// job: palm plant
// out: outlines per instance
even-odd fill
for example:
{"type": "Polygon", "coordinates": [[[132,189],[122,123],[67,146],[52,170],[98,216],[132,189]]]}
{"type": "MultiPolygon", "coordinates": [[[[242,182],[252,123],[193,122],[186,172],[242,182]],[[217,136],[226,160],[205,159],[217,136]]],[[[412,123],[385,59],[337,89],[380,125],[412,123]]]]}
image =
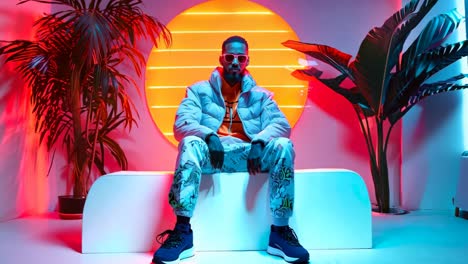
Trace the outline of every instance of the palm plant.
{"type": "Polygon", "coordinates": [[[127,169],[127,158],[119,143],[111,137],[111,132],[120,127],[130,130],[136,122],[135,108],[126,91],[132,87],[138,90],[136,82],[129,76],[119,71],[119,67],[124,63],[131,65],[137,74],[141,76],[141,68],[145,63],[143,55],[136,47],[136,41],[142,38],[149,39],[156,45],[162,39],[166,45],[170,45],[171,35],[167,28],[155,18],[144,13],[139,6],[142,0],[109,0],[104,2],[100,0],[22,0],[17,4],[32,2],[60,5],[61,10],[41,17],[35,23],[36,33],[34,41],[25,40],[3,41],[0,50],[0,55],[6,56],[6,61],[17,62],[17,69],[32,90],[31,101],[36,119],[35,124],[36,132],[40,134],[40,143],[45,142],[49,151],[60,149],[64,150],[70,165],[74,196],[85,196],[92,182],[92,176],[96,169],[103,175],[107,172],[109,157],[123,169],[127,169]]]}
{"type": "Polygon", "coordinates": [[[287,40],[283,45],[309,55],[330,65],[340,73],[335,78],[321,78],[321,71],[313,67],[293,72],[294,77],[307,80],[318,80],[334,91],[343,96],[352,104],[357,115],[365,140],[370,160],[370,166],[376,196],[377,206],[376,211],[387,213],[391,212],[387,159],[387,149],[389,137],[393,127],[411,108],[424,98],[438,93],[468,88],[467,84],[460,83],[468,74],[460,74],[442,81],[427,83],[428,79],[452,63],[468,55],[468,41],[463,41],[446,45],[441,45],[461,22],[462,18],[456,10],[436,16],[426,24],[424,28],[406,49],[403,48],[411,32],[434,6],[439,0],[411,0],[408,4],[388,18],[381,27],[375,27],[369,31],[361,44],[356,58],[350,62],[352,56],[330,46],[287,40]],[[343,88],[343,82],[347,78],[354,84],[352,88],[343,88]],[[369,125],[373,119],[375,123],[375,129],[369,125]]]}

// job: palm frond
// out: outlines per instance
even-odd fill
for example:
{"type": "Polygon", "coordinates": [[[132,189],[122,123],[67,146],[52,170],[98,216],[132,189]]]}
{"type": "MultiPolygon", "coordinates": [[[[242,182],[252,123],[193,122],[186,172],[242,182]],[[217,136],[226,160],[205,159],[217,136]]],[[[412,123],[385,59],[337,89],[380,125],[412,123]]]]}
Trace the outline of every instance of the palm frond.
{"type": "MultiPolygon", "coordinates": [[[[424,0],[420,6],[418,12],[412,14],[401,24],[400,28],[396,31],[393,44],[394,46],[393,50],[394,50],[393,54],[400,57],[401,53],[403,50],[403,46],[412,30],[416,27],[435,5],[439,0],[424,0]]],[[[403,66],[401,64],[401,60],[396,66],[396,70],[397,72],[401,70],[403,66]]],[[[419,5],[419,0],[416,5],[419,5]]]]}
{"type": "Polygon", "coordinates": [[[403,56],[402,64],[403,70],[397,73],[391,81],[390,88],[388,92],[388,99],[385,103],[384,108],[384,115],[388,115],[392,112],[397,110],[401,105],[405,105],[410,96],[414,94],[420,85],[428,78],[449,64],[464,56],[462,52],[459,57],[455,54],[451,55],[449,53],[450,48],[447,49],[441,48],[439,46],[457,27],[461,21],[461,18],[456,10],[453,10],[447,14],[440,15],[431,20],[418,37],[407,50],[403,56]],[[447,54],[447,61],[443,63],[444,59],[433,59],[442,54],[447,54]],[[430,48],[439,47],[432,52],[430,52],[430,48]],[[430,68],[436,65],[438,66],[431,70],[430,68]],[[437,52],[441,49],[445,50],[441,52],[437,52]]]}
{"type": "Polygon", "coordinates": [[[386,114],[389,114],[401,106],[405,106],[410,97],[416,95],[420,87],[424,82],[426,80],[444,68],[463,57],[468,55],[468,41],[464,41],[445,46],[434,50],[430,50],[422,54],[421,54],[412,61],[411,68],[408,70],[409,74],[406,74],[402,71],[395,76],[393,82],[398,93],[386,108],[386,114]]]}
{"type": "Polygon", "coordinates": [[[405,7],[394,13],[391,17],[387,19],[381,27],[375,27],[370,31],[362,42],[355,60],[351,63],[350,67],[355,78],[355,83],[369,103],[374,112],[380,113],[381,109],[380,104],[385,101],[385,95],[390,79],[390,72],[397,63],[398,59],[397,53],[395,45],[397,44],[394,39],[399,26],[413,15],[417,7],[418,0],[411,0],[405,7]]]}
{"type": "Polygon", "coordinates": [[[455,91],[468,88],[468,84],[461,82],[466,80],[468,74],[461,74],[443,81],[427,84],[427,80],[452,63],[468,55],[468,41],[462,41],[444,46],[440,46],[462,21],[461,16],[454,10],[436,17],[429,21],[407,50],[403,53],[403,47],[409,35],[432,9],[439,0],[411,0],[407,5],[387,19],[381,27],[372,28],[362,42],[355,60],[349,66],[355,79],[355,87],[348,89],[341,87],[344,75],[329,79],[320,79],[322,72],[316,69],[295,71],[294,76],[300,79],[317,79],[337,93],[342,95],[352,103],[358,117],[361,129],[366,141],[376,197],[379,212],[390,213],[390,203],[387,156],[387,147],[392,129],[398,120],[402,117],[415,105],[426,97],[444,92],[455,91]],[[371,127],[367,120],[371,116],[375,116],[375,128],[371,127]],[[387,127],[383,125],[387,122],[391,124],[387,127]],[[376,136],[375,146],[372,138],[376,136]]]}
{"type": "Polygon", "coordinates": [[[19,4],[17,5],[22,4],[29,2],[33,2],[49,4],[63,5],[71,7],[77,9],[83,9],[86,7],[85,0],[23,0],[18,3],[19,4]]]}
{"type": "Polygon", "coordinates": [[[458,82],[468,77],[468,74],[462,74],[455,76],[445,80],[432,83],[426,84],[421,85],[416,96],[410,96],[408,108],[416,104],[420,101],[429,96],[437,94],[444,92],[460,90],[463,89],[468,88],[468,84],[459,84],[458,82]]]}
{"type": "Polygon", "coordinates": [[[320,60],[328,64],[333,67],[341,73],[345,75],[352,80],[354,80],[354,77],[351,73],[350,69],[348,68],[348,64],[352,56],[329,46],[309,43],[300,42],[298,41],[289,40],[281,44],[287,47],[298,51],[320,60]]]}
{"type": "Polygon", "coordinates": [[[308,69],[302,70],[296,70],[291,74],[295,77],[302,80],[311,80],[316,79],[322,83],[327,87],[346,98],[350,102],[354,105],[356,105],[362,109],[363,113],[367,116],[371,116],[375,114],[369,106],[369,105],[358,89],[356,87],[350,88],[344,88],[339,85],[348,77],[344,74],[338,75],[337,77],[328,79],[320,78],[322,72],[314,67],[309,67],[308,69]]]}
{"type": "Polygon", "coordinates": [[[420,86],[417,92],[413,95],[409,97],[406,104],[395,111],[388,113],[388,119],[391,124],[394,124],[404,116],[412,107],[425,98],[429,96],[444,92],[455,91],[464,89],[468,88],[468,84],[458,84],[459,81],[468,77],[468,74],[461,74],[443,81],[440,81],[428,84],[424,84],[420,86]]]}
{"type": "Polygon", "coordinates": [[[439,15],[433,18],[426,26],[423,30],[413,42],[411,46],[406,50],[402,56],[401,68],[406,70],[405,71],[407,75],[409,73],[407,72],[411,67],[411,63],[418,55],[427,51],[434,48],[439,47],[442,42],[457,28],[462,20],[461,15],[454,9],[448,13],[439,15]]]}
{"type": "Polygon", "coordinates": [[[117,162],[119,166],[123,170],[127,170],[128,166],[128,161],[125,154],[123,150],[117,142],[111,138],[107,136],[103,136],[101,140],[108,149],[109,150],[111,154],[117,162]]]}
{"type": "Polygon", "coordinates": [[[145,64],[145,58],[136,46],[136,41],[142,38],[150,39],[156,46],[162,39],[168,46],[172,40],[169,30],[155,18],[144,13],[140,8],[141,0],[22,0],[19,4],[33,2],[65,6],[62,10],[39,18],[34,25],[36,32],[36,41],[18,40],[0,43],[0,56],[5,56],[7,62],[18,62],[17,69],[32,90],[31,102],[33,113],[36,117],[35,130],[40,136],[40,142],[46,144],[49,150],[58,148],[58,142],[62,142],[68,161],[71,165],[74,190],[74,195],[86,195],[89,176],[94,168],[103,173],[105,169],[106,155],[112,156],[123,169],[127,168],[128,163],[123,150],[116,141],[107,135],[119,127],[130,130],[138,117],[135,106],[126,90],[134,87],[141,97],[139,87],[132,77],[119,71],[121,64],[129,62],[136,74],[140,77],[145,64]]]}
{"type": "Polygon", "coordinates": [[[131,65],[135,71],[137,75],[137,76],[141,76],[142,72],[141,71],[142,66],[145,64],[145,59],[142,53],[136,48],[132,46],[126,44],[122,44],[124,45],[118,47],[114,47],[110,52],[111,57],[116,59],[115,63],[108,63],[114,67],[119,64],[125,61],[128,62],[126,63],[131,62],[131,65]]]}
{"type": "Polygon", "coordinates": [[[427,52],[422,54],[415,60],[414,65],[415,69],[412,71],[416,73],[416,77],[422,76],[425,80],[432,76],[438,72],[451,64],[468,55],[468,41],[464,39],[464,41],[447,45],[436,49],[430,50],[427,52]]]}
{"type": "Polygon", "coordinates": [[[102,0],[91,0],[88,6],[88,9],[99,9],[102,2],[102,0]]]}

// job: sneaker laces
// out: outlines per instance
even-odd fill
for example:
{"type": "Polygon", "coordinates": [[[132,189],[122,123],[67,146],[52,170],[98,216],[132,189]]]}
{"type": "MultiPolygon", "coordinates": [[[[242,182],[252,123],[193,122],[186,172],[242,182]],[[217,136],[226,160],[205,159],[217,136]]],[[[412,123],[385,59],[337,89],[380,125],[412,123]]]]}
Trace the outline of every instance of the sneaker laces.
{"type": "Polygon", "coordinates": [[[298,238],[296,234],[292,228],[288,227],[286,229],[281,232],[280,233],[285,240],[291,245],[296,246],[300,246],[300,244],[298,240],[298,238]]]}
{"type": "Polygon", "coordinates": [[[177,247],[181,244],[182,240],[181,232],[177,230],[167,230],[157,235],[156,240],[161,246],[163,248],[172,248],[177,247]],[[164,237],[166,237],[165,241],[164,237]]]}

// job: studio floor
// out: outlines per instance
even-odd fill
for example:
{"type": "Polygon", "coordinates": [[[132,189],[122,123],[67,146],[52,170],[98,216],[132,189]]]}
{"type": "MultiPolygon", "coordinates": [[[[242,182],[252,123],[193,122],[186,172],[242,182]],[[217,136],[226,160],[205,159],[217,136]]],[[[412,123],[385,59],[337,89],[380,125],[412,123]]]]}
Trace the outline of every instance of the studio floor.
{"type": "MultiPolygon", "coordinates": [[[[339,250],[310,250],[311,264],[383,264],[387,263],[464,264],[468,263],[468,220],[457,218],[450,211],[413,211],[405,215],[394,216],[373,214],[373,249],[339,250]]],[[[33,263],[56,264],[60,263],[75,264],[122,264],[126,263],[137,264],[147,264],[151,262],[152,253],[104,254],[81,254],[81,220],[61,220],[54,214],[41,217],[29,217],[16,219],[0,223],[0,264],[20,264],[33,263]]],[[[271,256],[263,251],[226,251],[222,252],[197,252],[195,257],[182,261],[183,264],[240,263],[246,264],[255,263],[264,264],[275,263],[285,263],[282,259],[271,256]]]]}

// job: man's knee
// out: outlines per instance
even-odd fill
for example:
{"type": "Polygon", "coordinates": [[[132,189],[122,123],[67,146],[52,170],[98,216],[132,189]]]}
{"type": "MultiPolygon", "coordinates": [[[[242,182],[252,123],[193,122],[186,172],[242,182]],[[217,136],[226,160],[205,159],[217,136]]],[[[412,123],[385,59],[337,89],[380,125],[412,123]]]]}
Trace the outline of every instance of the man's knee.
{"type": "Polygon", "coordinates": [[[200,137],[194,136],[186,136],[188,137],[184,137],[179,143],[179,148],[180,150],[183,146],[191,144],[192,145],[201,145],[206,144],[200,137]]]}
{"type": "Polygon", "coordinates": [[[282,137],[278,138],[274,141],[274,148],[278,150],[288,150],[293,151],[293,145],[292,141],[288,138],[282,137]]]}

